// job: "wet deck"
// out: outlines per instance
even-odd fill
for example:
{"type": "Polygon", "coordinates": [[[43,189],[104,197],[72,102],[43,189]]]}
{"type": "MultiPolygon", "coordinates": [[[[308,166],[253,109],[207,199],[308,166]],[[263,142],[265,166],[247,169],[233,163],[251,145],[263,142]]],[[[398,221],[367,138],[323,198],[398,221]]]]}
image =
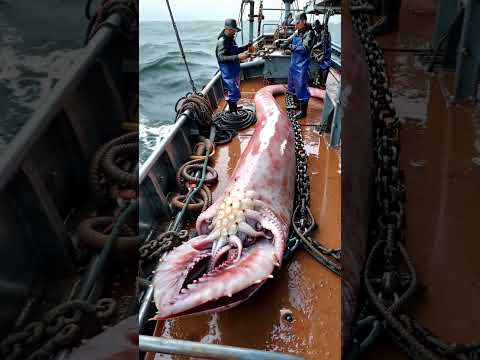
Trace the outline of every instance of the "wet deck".
{"type": "MultiPolygon", "coordinates": [[[[463,343],[477,342],[480,331],[480,263],[477,258],[480,251],[478,231],[478,215],[480,211],[480,109],[471,105],[447,107],[447,100],[452,92],[452,73],[439,72],[433,78],[419,68],[416,53],[388,51],[385,53],[394,100],[400,117],[404,122],[401,133],[401,165],[405,171],[407,192],[406,214],[407,218],[407,246],[416,266],[420,281],[427,289],[405,311],[419,320],[437,335],[450,342],[463,343]]],[[[434,27],[436,10],[432,1],[407,0],[403,2],[399,32],[380,39],[380,44],[387,49],[426,48],[434,27]]],[[[392,344],[384,342],[372,348],[366,359],[406,359],[405,355],[392,344]]]]}
{"type": "MultiPolygon", "coordinates": [[[[340,278],[327,270],[300,248],[286,264],[275,274],[275,278],[267,283],[248,301],[232,309],[212,315],[197,315],[157,323],[155,335],[189,340],[298,354],[306,359],[340,359],[340,278]],[[292,311],[294,321],[290,323],[282,319],[279,312],[284,308],[292,311]]],[[[314,129],[320,122],[323,106],[322,100],[312,98],[307,118],[301,121],[304,139],[309,157],[308,163],[311,182],[311,208],[319,227],[312,236],[327,247],[340,248],[341,237],[340,228],[340,183],[339,152],[334,149],[328,149],[326,139],[314,129]]],[[[245,149],[254,127],[243,131],[227,145],[217,147],[215,157],[215,167],[219,174],[219,183],[213,191],[214,200],[222,193],[241,153],[245,149]]],[[[242,103],[253,103],[255,91],[263,87],[263,80],[242,81],[242,103]]],[[[155,358],[152,354],[146,359],[169,359],[178,357],[157,354],[155,358]]],[[[280,104],[284,104],[284,97],[279,95],[278,100],[280,104]]],[[[220,104],[219,109],[223,109],[224,104],[220,104]]]]}

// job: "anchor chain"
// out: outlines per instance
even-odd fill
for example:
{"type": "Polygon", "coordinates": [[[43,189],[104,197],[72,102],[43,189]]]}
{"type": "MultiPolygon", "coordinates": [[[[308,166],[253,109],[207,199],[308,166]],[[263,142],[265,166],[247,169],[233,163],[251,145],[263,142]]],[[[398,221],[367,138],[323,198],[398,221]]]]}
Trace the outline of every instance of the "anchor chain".
{"type": "Polygon", "coordinates": [[[85,301],[79,300],[68,301],[52,309],[46,314],[42,320],[30,323],[21,330],[9,335],[0,342],[0,350],[1,358],[7,360],[15,360],[19,359],[34,360],[38,360],[49,359],[52,354],[64,349],[75,346],[82,337],[86,337],[85,328],[84,324],[91,324],[96,322],[99,326],[104,325],[112,318],[116,311],[116,301],[111,298],[104,298],[99,300],[96,304],[91,304],[85,301]]]}
{"type": "Polygon", "coordinates": [[[418,288],[416,271],[404,245],[405,233],[405,206],[406,194],[404,176],[400,168],[400,143],[399,139],[400,123],[396,114],[388,84],[383,53],[374,37],[367,30],[369,26],[369,17],[365,14],[370,11],[368,2],[357,0],[351,0],[350,5],[353,27],[361,42],[369,70],[370,102],[370,117],[374,131],[374,159],[376,172],[374,177],[375,197],[373,212],[375,220],[371,228],[372,246],[366,260],[363,278],[366,295],[359,318],[352,330],[353,342],[349,359],[357,358],[383,333],[389,337],[412,359],[480,359],[480,344],[460,345],[455,344],[449,345],[445,343],[411,317],[400,312],[401,307],[409,301],[418,288]]]}
{"type": "Polygon", "coordinates": [[[184,229],[179,231],[168,231],[164,232],[157,237],[143,245],[140,249],[140,263],[152,260],[158,260],[164,253],[169,251],[178,246],[182,243],[187,240],[189,235],[188,231],[184,229]]]}
{"type": "Polygon", "coordinates": [[[310,236],[312,231],[317,227],[315,220],[309,206],[310,204],[310,183],[307,164],[308,156],[305,150],[303,139],[301,132],[301,126],[295,118],[295,112],[293,109],[294,102],[293,98],[290,94],[286,93],[285,100],[287,110],[287,114],[293,126],[295,141],[296,169],[296,186],[295,207],[292,219],[292,223],[293,233],[287,242],[286,249],[284,257],[288,259],[295,250],[301,244],[308,253],[328,269],[338,275],[341,275],[341,249],[329,249],[321,245],[310,236]]]}

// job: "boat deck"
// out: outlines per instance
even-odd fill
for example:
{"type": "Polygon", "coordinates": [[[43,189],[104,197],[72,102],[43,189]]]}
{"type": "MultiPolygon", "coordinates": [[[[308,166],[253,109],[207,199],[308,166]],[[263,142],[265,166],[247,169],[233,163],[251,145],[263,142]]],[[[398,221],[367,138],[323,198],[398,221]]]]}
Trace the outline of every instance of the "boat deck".
{"type": "MultiPolygon", "coordinates": [[[[406,214],[407,228],[406,239],[407,249],[413,258],[421,284],[426,288],[404,311],[416,318],[436,335],[449,342],[460,343],[477,343],[480,332],[480,263],[477,258],[480,251],[478,231],[478,215],[480,211],[480,106],[469,104],[451,106],[447,103],[453,92],[453,73],[439,70],[434,76],[428,75],[419,65],[417,53],[401,49],[423,49],[428,47],[435,24],[436,3],[431,1],[406,0],[402,4],[399,32],[378,39],[383,48],[401,50],[385,52],[391,88],[399,116],[403,123],[401,134],[401,165],[405,172],[407,193],[406,214]]],[[[405,359],[406,355],[390,342],[383,342],[373,346],[365,359],[405,359]]]]}
{"type": "MultiPolygon", "coordinates": [[[[210,315],[195,315],[183,318],[158,322],[154,335],[189,340],[298,354],[306,359],[340,359],[340,278],[315,261],[308,253],[299,248],[293,256],[274,275],[274,279],[266,283],[252,298],[233,309],[210,315]],[[281,309],[291,310],[294,322],[288,322],[281,318],[281,309]]],[[[340,212],[341,195],[340,154],[338,150],[328,147],[327,135],[320,135],[317,130],[322,115],[323,105],[322,100],[311,98],[307,119],[301,120],[302,130],[307,151],[309,155],[308,165],[311,184],[311,209],[318,225],[312,237],[327,247],[339,248],[341,243],[340,212]]],[[[217,147],[214,157],[214,165],[219,175],[219,182],[213,190],[214,201],[221,195],[228,183],[229,177],[255,129],[252,127],[243,131],[228,144],[217,147]]],[[[242,97],[240,104],[253,104],[254,93],[265,85],[262,79],[243,80],[241,85],[242,97]]],[[[147,359],[176,359],[181,357],[148,353],[147,359]]],[[[285,96],[280,96],[276,99],[283,105],[285,96]]],[[[225,104],[221,102],[218,109],[223,109],[225,104]]]]}

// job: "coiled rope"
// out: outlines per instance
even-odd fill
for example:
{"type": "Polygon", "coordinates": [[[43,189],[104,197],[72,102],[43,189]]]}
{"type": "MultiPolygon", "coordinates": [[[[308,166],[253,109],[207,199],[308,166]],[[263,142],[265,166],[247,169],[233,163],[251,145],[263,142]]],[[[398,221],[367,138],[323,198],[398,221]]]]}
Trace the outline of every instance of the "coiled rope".
{"type": "Polygon", "coordinates": [[[204,129],[209,129],[212,123],[212,119],[213,109],[208,99],[202,94],[197,94],[189,92],[178,100],[175,106],[175,110],[177,114],[177,121],[181,114],[185,113],[189,110],[192,118],[204,129]]]}
{"type": "MultiPolygon", "coordinates": [[[[85,220],[78,226],[78,237],[81,242],[89,245],[97,249],[102,249],[105,245],[109,237],[108,231],[105,231],[106,228],[111,227],[115,220],[113,217],[94,217],[85,220]]],[[[137,235],[135,230],[131,229],[126,223],[121,228],[113,247],[113,251],[118,252],[128,252],[133,250],[137,250],[141,243],[142,239],[142,235],[137,235]]]]}
{"type": "Polygon", "coordinates": [[[133,0],[103,0],[97,12],[92,16],[90,13],[91,0],[88,0],[85,7],[85,16],[89,21],[86,32],[84,44],[86,45],[99,29],[106,26],[108,27],[112,27],[127,39],[134,39],[136,34],[138,33],[138,14],[139,14],[137,2],[133,0]],[[123,22],[119,27],[106,21],[109,16],[114,13],[117,13],[122,16],[123,22]]]}
{"type": "Polygon", "coordinates": [[[131,186],[136,189],[138,185],[138,172],[135,165],[130,171],[126,171],[125,168],[120,168],[117,164],[116,160],[123,152],[124,158],[131,159],[133,166],[134,159],[138,164],[138,132],[132,132],[113,139],[100,147],[96,153],[90,165],[89,172],[89,181],[90,187],[94,194],[96,200],[100,202],[104,200],[108,193],[105,184],[104,178],[108,177],[121,183],[131,186]],[[126,148],[124,145],[128,145],[126,148]]]}
{"type": "MultiPolygon", "coordinates": [[[[211,147],[207,145],[205,152],[205,158],[204,156],[202,167],[200,179],[198,183],[193,189],[193,190],[189,192],[185,199],[183,207],[177,215],[174,224],[172,228],[174,230],[178,229],[183,218],[187,210],[188,206],[196,195],[204,186],[207,173],[208,163],[210,159],[211,147]]],[[[215,136],[215,129],[213,126],[210,131],[210,135],[209,137],[210,143],[215,136]]]]}
{"type": "Polygon", "coordinates": [[[178,187],[187,191],[187,195],[178,194],[173,197],[170,203],[172,207],[181,210],[186,206],[186,211],[190,213],[198,213],[206,210],[212,203],[212,195],[208,185],[212,185],[218,182],[218,174],[213,167],[208,166],[208,161],[210,161],[214,152],[214,147],[209,140],[205,140],[197,145],[191,160],[182,165],[178,170],[176,179],[178,187]],[[194,187],[198,187],[203,178],[203,183],[203,184],[189,202],[187,202],[188,192],[194,187]],[[205,170],[205,174],[204,178],[197,176],[205,170]],[[207,165],[205,168],[205,158],[207,161],[207,165]]]}
{"type": "Polygon", "coordinates": [[[221,144],[225,144],[231,141],[233,137],[237,135],[238,131],[244,130],[245,129],[256,123],[256,117],[254,111],[247,109],[240,109],[235,112],[222,112],[215,115],[213,119],[213,125],[216,129],[215,144],[219,145],[221,144]]]}

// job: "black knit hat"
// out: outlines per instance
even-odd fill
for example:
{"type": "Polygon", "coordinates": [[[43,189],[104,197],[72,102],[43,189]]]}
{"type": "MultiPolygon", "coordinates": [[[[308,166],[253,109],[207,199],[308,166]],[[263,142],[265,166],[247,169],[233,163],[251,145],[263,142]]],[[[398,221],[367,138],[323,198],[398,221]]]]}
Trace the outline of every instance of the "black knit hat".
{"type": "Polygon", "coordinates": [[[225,28],[232,29],[236,31],[242,31],[242,29],[240,28],[238,28],[237,23],[235,19],[226,19],[225,22],[225,28]]]}

